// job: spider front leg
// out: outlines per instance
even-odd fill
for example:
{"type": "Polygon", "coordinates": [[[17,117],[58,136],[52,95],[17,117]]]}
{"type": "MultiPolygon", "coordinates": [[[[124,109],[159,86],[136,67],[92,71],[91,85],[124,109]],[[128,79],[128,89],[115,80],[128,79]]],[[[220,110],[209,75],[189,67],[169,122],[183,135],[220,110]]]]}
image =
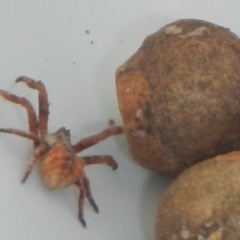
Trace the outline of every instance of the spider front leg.
{"type": "Polygon", "coordinates": [[[97,134],[83,139],[79,141],[79,142],[72,146],[74,150],[76,153],[80,152],[85,149],[97,144],[98,143],[102,141],[111,136],[116,135],[122,134],[124,131],[124,127],[122,126],[114,126],[112,127],[106,128],[106,129],[97,134]]]}
{"type": "Polygon", "coordinates": [[[16,82],[23,82],[29,87],[38,91],[39,110],[39,118],[38,125],[39,131],[42,136],[48,133],[48,128],[47,123],[48,125],[49,107],[48,97],[44,84],[40,81],[36,81],[30,78],[23,76],[16,79],[16,82]]]}
{"type": "Polygon", "coordinates": [[[96,156],[82,157],[83,161],[84,159],[85,165],[98,164],[105,164],[109,166],[114,170],[116,170],[118,166],[117,162],[114,160],[112,156],[106,155],[102,155],[104,156],[96,156]]]}
{"type": "Polygon", "coordinates": [[[1,96],[7,100],[16,104],[18,104],[25,108],[27,112],[29,128],[29,130],[31,133],[38,134],[38,126],[37,117],[34,109],[32,105],[27,99],[23,97],[19,97],[6,91],[2,90],[0,90],[0,96],[1,96]]]}

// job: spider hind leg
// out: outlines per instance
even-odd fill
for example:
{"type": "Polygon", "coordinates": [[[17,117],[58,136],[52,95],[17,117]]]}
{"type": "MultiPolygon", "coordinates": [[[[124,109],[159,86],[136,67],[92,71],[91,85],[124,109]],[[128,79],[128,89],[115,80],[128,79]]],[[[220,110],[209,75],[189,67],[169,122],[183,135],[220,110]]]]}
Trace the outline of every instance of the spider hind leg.
{"type": "Polygon", "coordinates": [[[99,210],[95,202],[95,201],[92,196],[89,182],[88,178],[84,175],[82,179],[81,179],[75,183],[79,190],[79,204],[78,202],[79,211],[78,216],[81,223],[85,228],[86,226],[86,222],[83,215],[84,205],[84,199],[86,196],[88,200],[91,205],[97,214],[99,211],[99,210]]]}
{"type": "Polygon", "coordinates": [[[91,193],[90,184],[88,179],[84,174],[83,180],[83,184],[85,189],[85,193],[87,198],[91,205],[94,209],[96,213],[99,213],[99,211],[98,207],[95,202],[94,198],[93,198],[91,193]]]}

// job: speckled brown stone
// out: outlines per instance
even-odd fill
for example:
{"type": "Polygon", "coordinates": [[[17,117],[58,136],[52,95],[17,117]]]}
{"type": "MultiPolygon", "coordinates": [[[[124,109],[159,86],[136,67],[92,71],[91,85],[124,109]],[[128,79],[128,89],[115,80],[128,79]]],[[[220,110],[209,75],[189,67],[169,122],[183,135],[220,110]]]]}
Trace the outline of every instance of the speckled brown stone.
{"type": "Polygon", "coordinates": [[[172,183],[163,196],[160,202],[157,214],[156,223],[156,239],[161,240],[240,240],[240,151],[235,151],[200,163],[186,170],[172,183]]]}
{"type": "Polygon", "coordinates": [[[239,129],[240,117],[240,39],[227,29],[205,21],[187,19],[174,22],[162,28],[157,32],[147,37],[140,48],[128,61],[118,68],[116,75],[116,85],[120,111],[125,125],[141,129],[141,132],[128,133],[127,138],[131,154],[140,165],[161,173],[177,174],[196,163],[214,156],[234,150],[240,149],[240,133],[239,129]]]}

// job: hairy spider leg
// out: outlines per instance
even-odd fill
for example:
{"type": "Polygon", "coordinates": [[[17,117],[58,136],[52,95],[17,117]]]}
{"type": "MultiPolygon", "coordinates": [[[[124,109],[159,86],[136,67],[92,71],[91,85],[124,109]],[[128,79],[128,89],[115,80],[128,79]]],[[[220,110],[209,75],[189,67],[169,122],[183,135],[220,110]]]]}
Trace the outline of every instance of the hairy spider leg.
{"type": "MultiPolygon", "coordinates": [[[[98,213],[99,211],[98,207],[91,193],[90,184],[90,183],[86,175],[85,174],[75,183],[79,190],[79,219],[83,226],[86,227],[86,223],[83,216],[84,202],[84,200],[85,196],[86,196],[89,202],[96,212],[98,213]]],[[[117,169],[117,164],[113,159],[112,157],[107,155],[102,155],[104,156],[97,156],[83,157],[78,159],[82,161],[84,161],[86,165],[95,164],[99,164],[104,163],[113,168],[114,170],[117,169]]]]}
{"type": "Polygon", "coordinates": [[[31,140],[35,143],[36,143],[35,151],[33,156],[27,167],[27,168],[21,182],[24,183],[28,177],[38,160],[40,160],[42,154],[44,154],[47,150],[47,149],[46,145],[42,144],[40,144],[40,140],[38,136],[36,134],[32,133],[28,133],[24,131],[16,129],[6,128],[8,129],[0,129],[0,132],[12,134],[26,138],[31,140]]]}
{"type": "Polygon", "coordinates": [[[99,133],[95,135],[82,139],[77,143],[72,146],[75,152],[78,153],[85,149],[90,147],[102,141],[111,136],[121,134],[124,132],[124,127],[120,126],[115,126],[117,127],[111,127],[107,128],[99,133]]]}
{"type": "Polygon", "coordinates": [[[74,184],[78,187],[79,191],[79,200],[78,204],[79,210],[79,216],[78,216],[80,221],[84,227],[86,227],[86,223],[83,216],[84,202],[85,192],[85,188],[83,182],[80,180],[78,181],[74,184]]]}
{"type": "Polygon", "coordinates": [[[43,154],[47,152],[48,149],[46,145],[45,144],[42,144],[38,145],[35,149],[34,155],[33,155],[31,160],[30,161],[27,166],[27,168],[23,177],[21,183],[24,183],[26,181],[30,174],[32,170],[36,164],[41,158],[43,154]]]}
{"type": "Polygon", "coordinates": [[[118,166],[117,162],[114,160],[112,156],[106,155],[102,155],[104,156],[93,156],[81,157],[82,161],[83,159],[86,165],[97,164],[105,164],[109,166],[114,170],[116,170],[118,166]]]}
{"type": "Polygon", "coordinates": [[[84,175],[82,180],[83,182],[83,184],[85,188],[85,194],[91,205],[94,209],[97,214],[99,211],[98,207],[95,202],[95,201],[92,196],[90,187],[90,183],[86,175],[84,175]]]}
{"type": "Polygon", "coordinates": [[[39,142],[40,139],[39,138],[36,134],[32,133],[28,133],[24,131],[16,129],[8,128],[4,129],[0,128],[0,132],[12,134],[26,138],[27,138],[34,141],[35,142],[39,142]]]}
{"type": "Polygon", "coordinates": [[[80,221],[84,227],[86,227],[86,223],[84,217],[83,218],[84,201],[85,195],[89,201],[89,202],[94,209],[98,214],[99,210],[95,202],[95,201],[92,196],[90,188],[90,184],[88,179],[85,174],[81,179],[80,179],[74,184],[78,187],[79,191],[79,214],[78,216],[80,221]]]}
{"type": "Polygon", "coordinates": [[[2,90],[0,90],[0,96],[1,96],[7,100],[16,104],[18,104],[25,108],[27,112],[27,113],[29,128],[30,133],[34,133],[34,134],[38,135],[38,126],[37,117],[34,109],[32,105],[27,99],[23,97],[19,97],[6,91],[2,90]]]}
{"type": "Polygon", "coordinates": [[[44,84],[40,81],[36,81],[30,78],[23,76],[16,79],[16,82],[23,82],[29,87],[33,89],[38,91],[38,100],[39,108],[38,125],[38,129],[41,136],[47,134],[48,130],[48,125],[49,107],[48,96],[44,84]]]}

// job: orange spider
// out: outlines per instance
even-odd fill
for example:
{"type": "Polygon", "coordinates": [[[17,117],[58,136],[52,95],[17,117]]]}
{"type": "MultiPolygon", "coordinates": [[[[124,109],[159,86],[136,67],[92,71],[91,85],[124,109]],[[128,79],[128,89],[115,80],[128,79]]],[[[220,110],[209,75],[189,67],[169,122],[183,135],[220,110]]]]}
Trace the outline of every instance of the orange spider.
{"type": "Polygon", "coordinates": [[[22,180],[23,184],[28,177],[36,163],[40,162],[42,178],[49,189],[60,189],[68,186],[74,183],[78,188],[80,193],[79,196],[79,219],[84,227],[86,227],[86,223],[83,216],[84,197],[86,197],[96,212],[98,212],[98,208],[92,196],[88,179],[84,172],[85,165],[105,163],[113,169],[117,169],[117,164],[111,156],[106,155],[100,156],[78,157],[76,154],[87,148],[96,144],[110,136],[120,134],[123,132],[123,127],[117,126],[110,127],[95,135],[81,140],[77,143],[72,145],[70,141],[70,131],[63,127],[54,133],[48,133],[48,127],[47,127],[49,111],[49,106],[47,93],[44,84],[40,81],[36,81],[26,77],[19,77],[15,82],[24,82],[29,87],[38,91],[39,111],[38,119],[31,103],[26,98],[20,97],[3,90],[0,90],[0,95],[7,100],[20,105],[26,109],[28,118],[29,132],[22,131],[17,129],[0,129],[0,132],[14,134],[32,140],[34,147],[34,152],[31,160],[28,165],[22,180]]]}

